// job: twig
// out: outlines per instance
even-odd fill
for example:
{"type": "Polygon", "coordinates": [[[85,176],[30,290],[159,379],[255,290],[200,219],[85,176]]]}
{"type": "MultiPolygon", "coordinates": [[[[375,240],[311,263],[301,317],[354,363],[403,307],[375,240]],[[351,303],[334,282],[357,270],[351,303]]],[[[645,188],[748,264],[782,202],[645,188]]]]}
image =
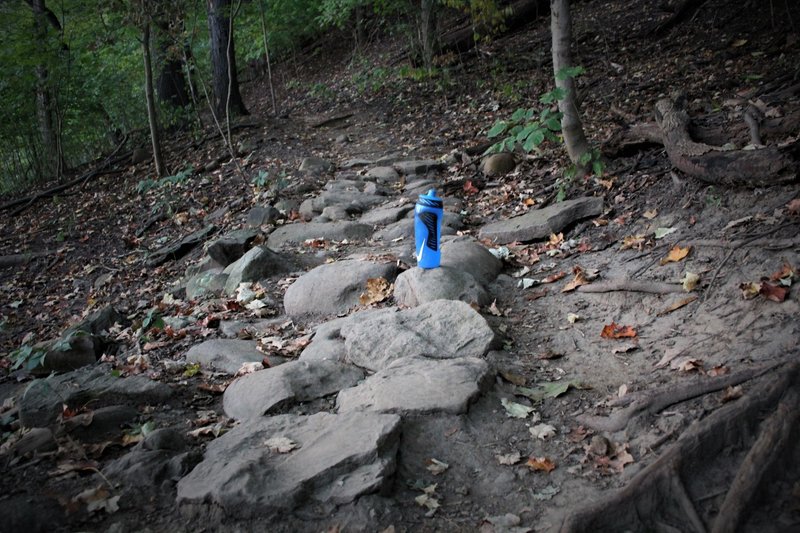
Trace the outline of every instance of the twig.
{"type": "Polygon", "coordinates": [[[640,292],[656,294],[664,294],[685,292],[682,285],[649,281],[644,281],[625,279],[618,279],[584,285],[578,287],[577,291],[584,293],[601,293],[619,291],[625,291],[640,292]]]}
{"type": "Polygon", "coordinates": [[[687,493],[684,485],[680,477],[680,473],[674,467],[671,477],[671,493],[678,501],[681,508],[685,513],[689,523],[694,531],[698,533],[706,533],[706,529],[705,525],[700,518],[694,505],[691,499],[687,493]]]}

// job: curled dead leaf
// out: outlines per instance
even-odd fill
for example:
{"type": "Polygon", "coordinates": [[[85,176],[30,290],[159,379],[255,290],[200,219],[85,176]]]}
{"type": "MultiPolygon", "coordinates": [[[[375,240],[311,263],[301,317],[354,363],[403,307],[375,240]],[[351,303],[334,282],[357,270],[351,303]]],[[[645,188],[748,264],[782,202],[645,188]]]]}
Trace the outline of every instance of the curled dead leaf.
{"type": "Polygon", "coordinates": [[[637,332],[630,326],[619,325],[613,322],[612,323],[604,326],[600,337],[609,339],[632,338],[637,336],[637,332]]]}
{"type": "Polygon", "coordinates": [[[743,298],[747,300],[752,299],[759,295],[761,290],[761,283],[755,282],[747,282],[745,283],[741,283],[739,287],[742,292],[743,298]]]}
{"type": "Polygon", "coordinates": [[[740,384],[736,386],[730,386],[725,389],[722,399],[722,402],[725,403],[740,398],[743,394],[743,390],[740,384]]]}
{"type": "Polygon", "coordinates": [[[660,265],[665,265],[671,262],[677,262],[683,260],[688,255],[691,250],[691,245],[683,248],[677,245],[676,245],[671,248],[666,257],[662,258],[660,261],[660,265]]]}
{"type": "Polygon", "coordinates": [[[759,292],[761,294],[769,300],[780,303],[784,301],[788,292],[788,288],[780,286],[777,286],[767,282],[762,282],[759,292]]]}
{"type": "Polygon", "coordinates": [[[549,473],[557,467],[554,462],[545,457],[539,457],[531,456],[524,465],[527,466],[532,470],[537,471],[543,471],[549,473]]]}
{"type": "Polygon", "coordinates": [[[393,284],[390,284],[384,277],[379,277],[377,278],[369,278],[367,281],[366,291],[359,296],[359,303],[363,306],[365,306],[384,301],[393,293],[393,284]]]}

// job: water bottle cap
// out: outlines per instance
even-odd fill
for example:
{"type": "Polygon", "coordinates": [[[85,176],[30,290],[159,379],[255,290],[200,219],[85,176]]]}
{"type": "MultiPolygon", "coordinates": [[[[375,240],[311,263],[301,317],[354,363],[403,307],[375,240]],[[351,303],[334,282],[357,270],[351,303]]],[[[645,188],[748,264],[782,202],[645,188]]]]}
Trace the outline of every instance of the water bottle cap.
{"type": "Polygon", "coordinates": [[[443,208],[443,202],[441,198],[437,197],[435,189],[430,189],[427,193],[423,195],[419,195],[418,202],[420,205],[437,208],[443,208]]]}

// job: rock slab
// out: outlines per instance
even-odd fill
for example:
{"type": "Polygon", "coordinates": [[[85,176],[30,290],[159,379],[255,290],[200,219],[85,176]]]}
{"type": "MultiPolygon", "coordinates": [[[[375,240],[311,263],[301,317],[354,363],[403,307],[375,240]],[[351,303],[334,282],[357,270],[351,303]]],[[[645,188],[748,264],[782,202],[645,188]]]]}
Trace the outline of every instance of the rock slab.
{"type": "Polygon", "coordinates": [[[491,349],[495,339],[494,333],[484,318],[466,303],[458,301],[436,300],[411,309],[402,310],[384,309],[352,315],[341,327],[340,334],[344,339],[348,362],[372,371],[377,371],[387,367],[391,362],[402,357],[423,356],[435,359],[449,359],[459,357],[481,357],[491,349]]]}
{"type": "Polygon", "coordinates": [[[331,361],[291,361],[279,366],[244,375],[233,382],[226,390],[223,397],[223,409],[229,417],[242,420],[264,416],[293,403],[317,399],[353,386],[364,377],[364,372],[355,367],[331,361]]]}
{"type": "Polygon", "coordinates": [[[438,413],[460,414],[467,412],[469,405],[478,397],[490,374],[488,362],[474,357],[445,360],[435,360],[422,357],[404,357],[394,361],[384,369],[372,375],[361,384],[353,388],[341,391],[337,398],[338,413],[364,410],[386,413],[395,413],[402,416],[438,413]]]}
{"type": "Polygon", "coordinates": [[[451,300],[457,300],[480,306],[491,304],[491,298],[489,294],[476,280],[469,272],[447,266],[431,269],[425,269],[414,267],[404,272],[397,277],[395,284],[394,295],[396,304],[405,307],[414,307],[418,305],[440,299],[451,300]]]}
{"type": "Polygon", "coordinates": [[[603,201],[598,197],[585,197],[559,203],[545,208],[531,211],[521,216],[488,224],[481,229],[480,234],[481,239],[489,239],[499,244],[504,244],[516,241],[526,242],[541,239],[546,239],[553,233],[557,233],[574,222],[587,217],[597,216],[602,213],[603,201]]]}
{"type": "Polygon", "coordinates": [[[185,511],[212,514],[221,509],[223,515],[237,518],[272,517],[288,512],[308,502],[318,502],[338,505],[352,501],[360,495],[378,491],[385,487],[395,470],[400,431],[400,417],[396,415],[361,412],[344,414],[319,413],[309,416],[285,415],[255,419],[239,426],[208,444],[203,461],[177,484],[177,502],[185,511]],[[278,439],[291,442],[282,453],[274,447],[278,439]]]}
{"type": "Polygon", "coordinates": [[[319,238],[333,241],[354,240],[368,239],[374,233],[371,225],[347,221],[338,221],[336,222],[323,222],[297,223],[285,225],[278,228],[268,236],[268,247],[276,249],[289,243],[302,244],[305,240],[319,238]]]}
{"type": "Polygon", "coordinates": [[[265,355],[257,349],[257,341],[234,339],[211,339],[191,347],[186,354],[187,362],[199,363],[205,366],[211,365],[217,369],[234,375],[245,362],[261,362],[265,355]]]}
{"type": "Polygon", "coordinates": [[[240,283],[245,282],[258,281],[272,275],[284,273],[293,269],[293,263],[283,256],[264,246],[259,246],[251,249],[237,260],[226,267],[223,273],[228,275],[225,285],[225,292],[232,295],[238,287],[240,283]]]}

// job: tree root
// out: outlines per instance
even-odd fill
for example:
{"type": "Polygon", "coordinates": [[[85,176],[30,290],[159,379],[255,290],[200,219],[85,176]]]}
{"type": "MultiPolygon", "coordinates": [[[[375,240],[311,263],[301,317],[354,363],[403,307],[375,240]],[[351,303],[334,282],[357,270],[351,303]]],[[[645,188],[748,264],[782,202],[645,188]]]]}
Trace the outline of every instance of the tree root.
{"type": "Polygon", "coordinates": [[[607,417],[603,416],[582,415],[577,417],[579,423],[601,431],[614,432],[622,430],[629,424],[630,420],[642,414],[655,414],[671,405],[724,389],[730,386],[734,386],[762,375],[782,364],[782,362],[769,364],[744,370],[733,374],[704,380],[679,387],[670,385],[646,396],[637,398],[633,395],[627,398],[628,406],[607,417]]]}
{"type": "Polygon", "coordinates": [[[576,291],[584,293],[601,293],[619,291],[623,291],[642,292],[656,294],[664,294],[685,292],[682,285],[656,282],[625,279],[618,279],[584,285],[578,287],[576,291]]]}
{"type": "MultiPolygon", "coordinates": [[[[620,531],[683,531],[706,532],[735,531],[744,524],[762,486],[771,480],[768,474],[775,473],[791,481],[792,473],[786,469],[798,465],[775,462],[785,457],[792,444],[800,416],[800,398],[798,376],[800,365],[796,361],[771,374],[776,377],[764,381],[739,400],[726,404],[693,425],[662,455],[638,474],[623,488],[576,511],[570,509],[558,529],[561,533],[620,531]],[[745,453],[737,467],[738,471],[731,483],[727,482],[730,463],[745,453]],[[708,499],[713,500],[725,493],[721,508],[708,499]],[[766,421],[762,422],[764,412],[775,412],[766,421]]],[[[776,368],[779,363],[759,368],[750,378],[776,368]]]]}
{"type": "Polygon", "coordinates": [[[44,257],[58,252],[54,250],[45,250],[47,251],[35,252],[31,252],[20,254],[15,254],[3,256],[0,256],[0,269],[25,264],[36,258],[44,257]]]}

